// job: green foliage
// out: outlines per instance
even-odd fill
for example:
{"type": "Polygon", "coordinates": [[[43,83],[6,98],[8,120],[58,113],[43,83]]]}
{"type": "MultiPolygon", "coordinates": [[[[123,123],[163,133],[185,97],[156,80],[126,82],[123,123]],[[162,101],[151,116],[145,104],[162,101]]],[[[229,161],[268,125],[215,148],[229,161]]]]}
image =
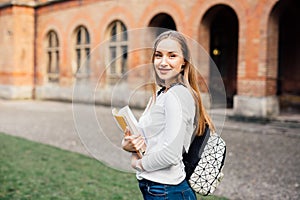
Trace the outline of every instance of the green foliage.
{"type": "MultiPolygon", "coordinates": [[[[20,138],[9,136],[4,134],[0,134],[0,200],[24,200],[31,199],[44,200],[48,199],[55,200],[65,200],[69,199],[76,200],[94,199],[109,200],[127,200],[142,199],[134,174],[121,172],[115,170],[105,166],[98,161],[89,157],[83,155],[62,150],[54,147],[25,140],[20,138]]],[[[222,199],[215,197],[210,197],[205,200],[222,199]]]]}

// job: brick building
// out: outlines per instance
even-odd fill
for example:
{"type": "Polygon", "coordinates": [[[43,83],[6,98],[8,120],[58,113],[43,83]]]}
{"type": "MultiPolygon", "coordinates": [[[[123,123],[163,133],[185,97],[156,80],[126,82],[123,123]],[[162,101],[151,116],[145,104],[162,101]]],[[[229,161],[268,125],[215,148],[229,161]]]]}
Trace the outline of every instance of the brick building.
{"type": "MultiPolygon", "coordinates": [[[[300,33],[299,18],[300,2],[295,0],[147,0],[13,0],[0,0],[0,98],[17,99],[26,98],[72,100],[74,85],[77,78],[82,82],[89,80],[98,81],[96,91],[96,101],[103,103],[110,103],[109,96],[113,84],[118,82],[118,78],[129,69],[144,63],[148,53],[135,51],[127,55],[130,49],[135,45],[136,37],[131,35],[130,30],[151,27],[160,27],[177,30],[192,38],[204,47],[217,66],[224,82],[227,99],[227,106],[232,107],[236,115],[255,117],[272,117],[286,111],[299,112],[300,104],[300,46],[299,37],[300,33]],[[116,58],[114,62],[107,64],[106,57],[116,58]],[[103,78],[99,82],[99,73],[103,78]],[[101,48],[96,46],[105,43],[101,48]],[[118,35],[108,40],[112,35],[118,35]]],[[[131,74],[126,78],[126,82],[136,82],[139,78],[139,73],[131,74]]],[[[209,64],[203,76],[209,83],[210,79],[209,64]]]]}

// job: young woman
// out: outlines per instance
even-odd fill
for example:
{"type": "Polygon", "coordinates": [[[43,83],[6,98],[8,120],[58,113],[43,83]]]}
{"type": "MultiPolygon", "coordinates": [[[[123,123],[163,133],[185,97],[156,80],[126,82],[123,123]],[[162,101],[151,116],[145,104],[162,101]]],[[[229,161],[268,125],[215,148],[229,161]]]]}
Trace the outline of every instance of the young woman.
{"type": "Polygon", "coordinates": [[[136,176],[139,182],[139,186],[145,200],[146,199],[170,199],[174,200],[178,199],[197,199],[194,193],[185,179],[185,175],[184,165],[182,161],[182,152],[188,151],[193,133],[199,135],[203,134],[206,123],[212,130],[214,128],[209,117],[206,113],[201,101],[200,92],[198,87],[196,71],[191,64],[191,56],[185,38],[179,33],[175,31],[167,31],[158,36],[155,42],[152,60],[156,78],[156,85],[161,87],[160,91],[154,93],[152,98],[143,114],[139,120],[139,125],[142,131],[142,136],[131,135],[129,131],[125,131],[125,135],[122,144],[124,150],[131,152],[144,148],[146,145],[146,152],[141,159],[136,153],[132,153],[131,162],[132,167],[137,171],[136,176]]]}

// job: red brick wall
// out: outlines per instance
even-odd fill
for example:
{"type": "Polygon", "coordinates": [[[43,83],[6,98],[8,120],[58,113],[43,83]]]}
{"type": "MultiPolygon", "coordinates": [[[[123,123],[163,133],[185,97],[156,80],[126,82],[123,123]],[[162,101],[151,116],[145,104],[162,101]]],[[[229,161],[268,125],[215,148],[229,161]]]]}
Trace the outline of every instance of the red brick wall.
{"type": "Polygon", "coordinates": [[[13,55],[14,49],[13,42],[14,36],[13,25],[13,21],[12,8],[10,7],[6,7],[8,8],[0,9],[0,26],[2,30],[0,33],[0,42],[1,46],[0,51],[0,84],[13,84],[11,77],[14,71],[13,55]]]}
{"type": "Polygon", "coordinates": [[[34,9],[30,7],[15,6],[13,7],[14,35],[14,44],[13,42],[14,50],[14,54],[13,58],[14,62],[14,71],[17,73],[14,79],[14,85],[33,85],[34,56],[34,30],[35,32],[34,25],[34,9]]]}
{"type": "MultiPolygon", "coordinates": [[[[267,41],[268,21],[271,11],[275,4],[276,4],[277,0],[267,0],[263,1],[257,1],[257,3],[250,6],[247,10],[248,16],[247,14],[246,27],[247,25],[245,39],[246,39],[245,50],[245,76],[239,78],[238,90],[238,94],[242,95],[258,97],[266,96],[271,95],[275,95],[276,91],[276,88],[273,81],[269,79],[267,81],[267,41]]],[[[278,70],[273,68],[272,71],[278,70]]]]}
{"type": "Polygon", "coordinates": [[[1,56],[0,68],[1,84],[6,85],[31,85],[33,84],[34,44],[34,9],[30,7],[14,6],[12,7],[7,7],[0,10],[1,16],[1,29],[2,29],[0,37],[1,45],[1,56]]]}

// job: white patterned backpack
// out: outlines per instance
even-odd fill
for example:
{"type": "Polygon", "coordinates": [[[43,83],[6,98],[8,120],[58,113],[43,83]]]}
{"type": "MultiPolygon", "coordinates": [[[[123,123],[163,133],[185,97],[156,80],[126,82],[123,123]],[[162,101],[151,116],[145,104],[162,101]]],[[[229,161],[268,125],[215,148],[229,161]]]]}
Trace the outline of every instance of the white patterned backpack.
{"type": "Polygon", "coordinates": [[[224,165],[226,153],[226,144],[224,140],[220,136],[215,133],[211,134],[210,130],[207,125],[205,132],[202,136],[195,136],[190,146],[188,153],[183,153],[183,161],[185,165],[186,177],[192,189],[197,193],[204,195],[208,195],[213,193],[220,182],[224,175],[222,171],[224,165]]]}

